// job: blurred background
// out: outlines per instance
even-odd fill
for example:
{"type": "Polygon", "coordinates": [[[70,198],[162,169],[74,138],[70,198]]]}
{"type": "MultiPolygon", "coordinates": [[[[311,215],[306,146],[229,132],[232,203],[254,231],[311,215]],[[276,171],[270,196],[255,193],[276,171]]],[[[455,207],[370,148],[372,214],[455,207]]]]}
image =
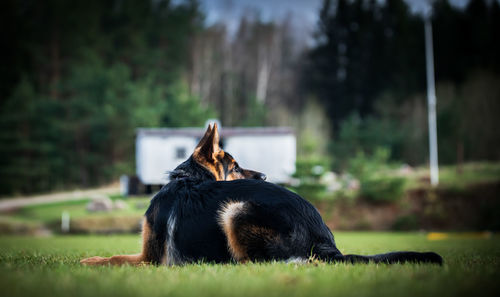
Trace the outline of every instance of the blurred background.
{"type": "Polygon", "coordinates": [[[119,194],[116,184],[121,175],[133,176],[136,172],[136,128],[157,128],[202,127],[208,119],[218,118],[223,127],[291,127],[296,138],[296,169],[286,186],[313,202],[320,210],[328,224],[335,229],[410,229],[499,230],[500,223],[500,0],[300,0],[278,1],[222,0],[174,1],[150,0],[50,1],[6,0],[1,3],[0,16],[2,59],[0,67],[0,155],[0,228],[5,232],[28,232],[67,231],[64,222],[70,220],[75,232],[124,232],[138,229],[137,220],[149,201],[143,198],[127,198],[119,194]],[[430,186],[424,17],[432,20],[437,103],[437,121],[440,182],[437,187],[430,186]],[[76,189],[93,189],[34,197],[28,196],[76,189]]]}

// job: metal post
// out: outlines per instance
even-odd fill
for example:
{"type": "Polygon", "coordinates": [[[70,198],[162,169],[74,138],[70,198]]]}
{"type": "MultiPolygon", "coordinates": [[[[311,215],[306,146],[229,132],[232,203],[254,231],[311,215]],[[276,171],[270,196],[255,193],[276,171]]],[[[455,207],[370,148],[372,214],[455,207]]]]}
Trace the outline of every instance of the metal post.
{"type": "Polygon", "coordinates": [[[426,56],[427,80],[428,113],[429,142],[430,160],[430,169],[431,185],[434,186],[438,185],[439,181],[438,159],[437,142],[436,108],[436,99],[435,88],[433,52],[432,27],[430,17],[425,17],[425,34],[426,56]]]}
{"type": "Polygon", "coordinates": [[[70,215],[67,211],[63,211],[61,217],[61,231],[64,233],[68,233],[70,230],[70,215]]]}

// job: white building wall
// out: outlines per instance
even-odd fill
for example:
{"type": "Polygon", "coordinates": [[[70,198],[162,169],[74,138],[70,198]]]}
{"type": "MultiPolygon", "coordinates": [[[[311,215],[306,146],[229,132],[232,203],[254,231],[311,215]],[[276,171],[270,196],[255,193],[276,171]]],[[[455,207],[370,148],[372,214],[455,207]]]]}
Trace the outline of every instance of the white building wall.
{"type": "MultiPolygon", "coordinates": [[[[234,157],[241,167],[261,172],[267,175],[267,181],[278,183],[285,183],[289,181],[291,175],[295,172],[296,152],[296,140],[294,134],[261,135],[237,135],[227,136],[223,139],[224,143],[224,150],[234,157]]],[[[191,155],[197,144],[197,137],[189,135],[160,135],[139,133],[136,140],[136,158],[137,174],[141,182],[145,184],[164,184],[168,182],[168,172],[174,169],[191,155]],[[184,149],[185,155],[178,159],[177,149],[184,149]]]]}
{"type": "Polygon", "coordinates": [[[168,180],[168,172],[174,169],[191,155],[197,145],[195,137],[187,136],[167,136],[141,135],[137,137],[136,148],[136,158],[137,174],[142,183],[147,184],[165,184],[168,180]],[[177,158],[177,149],[185,149],[185,156],[181,158],[177,158]]]}
{"type": "Polygon", "coordinates": [[[234,157],[241,167],[261,172],[267,175],[267,180],[271,182],[283,183],[288,182],[291,175],[295,172],[296,152],[296,140],[294,135],[285,135],[251,135],[226,137],[224,140],[225,144],[224,150],[229,153],[234,157]]]}

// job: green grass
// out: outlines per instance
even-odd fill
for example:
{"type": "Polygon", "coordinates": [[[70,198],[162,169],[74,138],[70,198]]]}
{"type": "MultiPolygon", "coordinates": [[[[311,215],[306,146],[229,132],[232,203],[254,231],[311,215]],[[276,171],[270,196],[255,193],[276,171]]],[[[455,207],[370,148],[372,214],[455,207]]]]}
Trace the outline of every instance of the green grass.
{"type": "MultiPolygon", "coordinates": [[[[443,165],[439,167],[439,187],[441,188],[459,190],[463,190],[472,185],[480,183],[491,183],[500,181],[500,163],[496,162],[471,162],[463,164],[461,173],[457,172],[457,165],[443,165]]],[[[418,167],[408,178],[407,188],[411,189],[416,188],[429,186],[429,167],[418,167]],[[428,180],[424,182],[423,180],[428,180]]]]}
{"type": "Polygon", "coordinates": [[[337,233],[336,240],[342,251],[348,253],[376,253],[393,250],[433,250],[440,253],[445,259],[444,266],[411,264],[403,265],[358,265],[336,264],[302,265],[279,263],[232,265],[197,264],[180,267],[83,267],[78,264],[80,258],[96,255],[108,256],[119,253],[136,253],[140,245],[139,236],[60,236],[44,238],[16,237],[0,237],[0,286],[3,296],[94,296],[102,295],[123,296],[298,296],[461,296],[493,295],[499,290],[500,236],[494,236],[489,239],[474,239],[458,238],[440,241],[428,241],[424,233],[337,233]]]}
{"type": "Polygon", "coordinates": [[[480,183],[484,183],[495,182],[500,180],[500,163],[481,163],[468,163],[463,165],[463,170],[460,175],[457,171],[457,166],[442,166],[440,169],[440,183],[447,186],[456,188],[461,189],[469,185],[480,183]]]}
{"type": "Polygon", "coordinates": [[[90,199],[85,199],[44,204],[29,206],[24,207],[17,212],[11,215],[12,219],[23,220],[29,222],[51,223],[56,221],[60,221],[62,212],[67,211],[72,219],[87,217],[125,216],[139,216],[143,215],[149,203],[149,198],[131,198],[123,201],[129,206],[125,209],[119,210],[115,210],[108,212],[103,212],[89,213],[86,209],[86,205],[89,203],[90,199]]]}

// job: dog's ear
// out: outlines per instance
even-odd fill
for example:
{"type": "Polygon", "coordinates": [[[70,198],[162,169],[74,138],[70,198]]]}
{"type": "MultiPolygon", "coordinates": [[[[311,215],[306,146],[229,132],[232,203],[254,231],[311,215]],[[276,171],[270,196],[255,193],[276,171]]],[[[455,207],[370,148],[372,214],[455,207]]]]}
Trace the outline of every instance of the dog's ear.
{"type": "Polygon", "coordinates": [[[196,148],[194,152],[194,157],[201,158],[205,160],[215,160],[216,157],[220,150],[219,144],[220,138],[218,131],[217,125],[215,122],[212,129],[209,128],[204,136],[196,148]]]}
{"type": "Polygon", "coordinates": [[[207,139],[210,135],[212,132],[212,128],[211,124],[209,124],[207,129],[204,135],[200,140],[197,146],[195,147],[198,148],[204,145],[207,139]]]}

